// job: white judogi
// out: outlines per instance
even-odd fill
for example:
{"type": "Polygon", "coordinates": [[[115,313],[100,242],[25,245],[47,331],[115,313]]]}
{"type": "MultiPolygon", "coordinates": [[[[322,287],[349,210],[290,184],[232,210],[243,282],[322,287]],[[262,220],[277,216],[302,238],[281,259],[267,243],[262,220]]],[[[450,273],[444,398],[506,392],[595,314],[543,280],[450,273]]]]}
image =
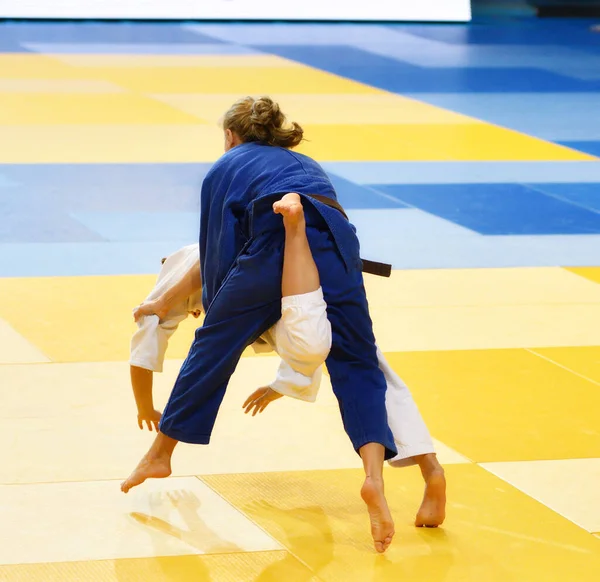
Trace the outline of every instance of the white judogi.
{"type": "MultiPolygon", "coordinates": [[[[269,386],[280,394],[309,402],[316,400],[322,377],[322,366],[330,351],[332,338],[322,289],[311,293],[282,298],[282,318],[252,346],[257,353],[275,351],[281,358],[276,378],[269,386]]],[[[380,368],[387,382],[386,405],[388,420],[399,454],[389,461],[390,465],[399,467],[415,464],[414,456],[435,452],[431,437],[408,388],[393,370],[378,348],[377,353],[380,368]]],[[[192,312],[202,310],[200,290],[178,306],[174,307],[165,320],[160,321],[157,315],[142,317],[138,323],[138,328],[131,341],[131,365],[161,373],[169,339],[183,320],[192,312]]],[[[146,299],[154,300],[172,286],[199,260],[199,245],[191,245],[183,248],[167,258],[159,274],[156,286],[146,299]]]]}

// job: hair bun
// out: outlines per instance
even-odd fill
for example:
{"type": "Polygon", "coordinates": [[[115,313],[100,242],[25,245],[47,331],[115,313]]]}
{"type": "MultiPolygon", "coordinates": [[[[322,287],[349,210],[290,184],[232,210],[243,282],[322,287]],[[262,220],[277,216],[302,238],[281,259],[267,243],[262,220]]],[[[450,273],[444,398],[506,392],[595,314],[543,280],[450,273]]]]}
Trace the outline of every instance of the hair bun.
{"type": "Polygon", "coordinates": [[[236,101],[225,115],[223,122],[223,129],[228,129],[235,133],[243,143],[256,142],[268,145],[289,148],[297,147],[303,140],[303,130],[296,122],[288,123],[278,104],[268,97],[255,98],[249,96],[236,101]]]}
{"type": "Polygon", "coordinates": [[[280,110],[279,105],[267,97],[262,97],[253,101],[251,108],[251,123],[262,126],[268,126],[281,127],[283,120],[280,110]]]}

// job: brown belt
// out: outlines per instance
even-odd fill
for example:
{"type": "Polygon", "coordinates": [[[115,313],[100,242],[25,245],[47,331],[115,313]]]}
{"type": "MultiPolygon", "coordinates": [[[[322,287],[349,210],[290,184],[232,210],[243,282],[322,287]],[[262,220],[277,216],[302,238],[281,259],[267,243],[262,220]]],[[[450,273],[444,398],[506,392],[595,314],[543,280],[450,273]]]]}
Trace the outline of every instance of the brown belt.
{"type": "MultiPolygon", "coordinates": [[[[362,272],[384,277],[391,277],[392,266],[390,264],[367,260],[361,259],[363,267],[362,272]]],[[[337,201],[322,195],[309,194],[308,196],[324,204],[337,210],[348,220],[348,216],[341,205],[337,201]]]]}

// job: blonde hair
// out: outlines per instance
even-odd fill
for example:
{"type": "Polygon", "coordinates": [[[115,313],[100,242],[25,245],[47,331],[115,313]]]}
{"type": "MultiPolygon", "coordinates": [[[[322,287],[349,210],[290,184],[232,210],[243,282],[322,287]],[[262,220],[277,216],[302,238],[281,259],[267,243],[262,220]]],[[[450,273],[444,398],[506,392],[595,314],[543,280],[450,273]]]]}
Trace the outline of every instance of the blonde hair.
{"type": "Polygon", "coordinates": [[[278,104],[267,97],[258,98],[246,97],[235,102],[223,117],[223,129],[235,132],[242,142],[254,142],[287,148],[292,148],[298,145],[303,139],[303,129],[295,122],[287,123],[285,115],[281,111],[278,104]]]}

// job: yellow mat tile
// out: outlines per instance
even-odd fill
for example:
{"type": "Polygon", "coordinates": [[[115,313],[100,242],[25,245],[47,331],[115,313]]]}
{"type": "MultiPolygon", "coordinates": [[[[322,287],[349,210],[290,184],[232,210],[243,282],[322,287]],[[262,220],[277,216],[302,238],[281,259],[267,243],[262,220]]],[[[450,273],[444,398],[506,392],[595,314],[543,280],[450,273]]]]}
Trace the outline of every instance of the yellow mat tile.
{"type": "Polygon", "coordinates": [[[390,126],[376,125],[311,125],[307,124],[304,128],[307,141],[302,143],[297,149],[301,152],[322,161],[450,161],[450,156],[445,153],[437,151],[428,144],[415,145],[404,139],[396,130],[396,125],[393,130],[390,126]]]}
{"type": "Polygon", "coordinates": [[[0,364],[13,364],[32,363],[49,362],[48,357],[15,330],[5,321],[0,318],[0,364]]]}
{"type": "MultiPolygon", "coordinates": [[[[223,154],[222,133],[217,125],[180,126],[176,125],[147,125],[131,127],[126,125],[98,126],[91,125],[61,126],[59,130],[54,126],[15,126],[5,125],[0,127],[0,157],[7,163],[46,163],[173,162],[213,162],[223,154]]],[[[451,154],[438,146],[435,136],[420,143],[413,143],[397,132],[390,132],[389,126],[371,125],[349,125],[304,124],[306,141],[298,147],[298,151],[311,156],[322,162],[349,161],[451,161],[451,154]]],[[[548,148],[557,148],[552,154],[541,141],[546,152],[539,159],[551,160],[570,159],[568,149],[566,154],[557,146],[550,144],[548,148]]],[[[467,125],[420,125],[414,127],[461,128],[467,125]]],[[[577,159],[592,159],[583,154],[576,153],[577,159]]],[[[521,160],[518,154],[511,155],[507,159],[521,160]]],[[[494,154],[485,159],[503,159],[494,154]]],[[[480,158],[465,156],[464,160],[480,158]]],[[[518,152],[512,146],[510,152],[518,152]]],[[[533,158],[536,151],[532,145],[533,158]]],[[[407,129],[408,125],[398,126],[407,129]]]]}
{"type": "Polygon", "coordinates": [[[97,67],[87,71],[93,71],[94,78],[110,81],[128,89],[145,93],[203,93],[212,94],[233,93],[241,96],[249,94],[292,93],[296,94],[365,93],[376,93],[380,91],[366,85],[314,69],[302,66],[289,66],[270,67],[234,66],[227,67],[215,66],[133,67],[129,68],[117,67],[97,67]]]}
{"type": "Polygon", "coordinates": [[[593,346],[589,347],[577,347],[547,348],[545,349],[537,348],[530,351],[541,356],[549,360],[599,384],[600,386],[600,346],[593,346]]]}
{"type": "Polygon", "coordinates": [[[594,459],[577,459],[507,463],[493,463],[483,464],[484,468],[532,497],[591,533],[600,531],[600,458],[594,459]]]}
{"type": "Polygon", "coordinates": [[[567,271],[588,279],[596,283],[600,283],[600,267],[573,267],[571,268],[566,268],[567,271]]]}
{"type": "Polygon", "coordinates": [[[35,80],[58,79],[70,81],[77,79],[89,79],[89,75],[82,69],[77,69],[47,55],[31,54],[0,54],[0,79],[7,80],[15,79],[26,80],[35,80]]]}
{"type": "Polygon", "coordinates": [[[412,125],[396,126],[393,131],[399,138],[419,148],[428,147],[439,159],[446,155],[451,160],[468,161],[575,161],[598,160],[593,156],[497,126],[478,123],[480,124],[442,125],[412,125]]]}
{"type": "Polygon", "coordinates": [[[0,579],[4,582],[80,582],[84,580],[91,580],[97,582],[270,582],[319,582],[307,567],[285,551],[234,553],[223,555],[183,556],[76,562],[4,566],[0,566],[0,579]]]}
{"type": "Polygon", "coordinates": [[[598,411],[600,407],[600,391],[596,385],[525,350],[487,350],[479,351],[422,352],[387,354],[389,362],[411,387],[414,396],[433,435],[472,460],[480,462],[534,460],[600,457],[600,433],[598,429],[598,411]]]}
{"type": "Polygon", "coordinates": [[[297,151],[323,162],[346,161],[450,161],[451,157],[446,153],[439,151],[432,145],[424,143],[417,145],[413,144],[406,140],[397,132],[395,128],[407,126],[360,125],[305,124],[303,128],[306,141],[298,145],[297,151]]]}
{"type": "Polygon", "coordinates": [[[139,124],[154,125],[197,124],[201,122],[199,118],[188,114],[152,99],[142,96],[123,93],[80,94],[22,93],[0,93],[0,125],[9,126],[34,126],[47,125],[58,126],[76,124],[90,125],[99,124],[113,124],[134,125],[139,124]]]}
{"type": "MultiPolygon", "coordinates": [[[[117,276],[113,277],[64,277],[48,278],[0,279],[0,294],[3,298],[0,307],[0,317],[4,317],[13,327],[54,361],[71,362],[84,362],[124,360],[129,359],[129,342],[136,328],[132,315],[132,309],[144,299],[157,281],[155,276],[117,276]],[[29,307],[34,303],[39,306],[40,312],[32,313],[29,307]]],[[[198,322],[190,317],[181,326],[169,344],[168,357],[184,358],[187,354],[198,322]]]]}
{"type": "Polygon", "coordinates": [[[144,486],[125,495],[119,490],[119,482],[109,481],[78,483],[53,483],[0,486],[0,505],[4,522],[0,529],[0,564],[14,564],[202,554],[281,550],[281,546],[211,489],[194,477],[151,480],[144,486]]]}
{"type": "MultiPolygon", "coordinates": [[[[138,429],[127,364],[53,364],[29,366],[3,366],[2,379],[14,389],[0,394],[1,417],[0,436],[11,443],[0,469],[0,483],[13,483],[121,479],[128,475],[152,441],[152,434],[138,429]],[[72,459],[86,459],[86,463],[73,463],[72,459]]],[[[360,462],[343,429],[339,411],[332,398],[329,404],[313,405],[286,398],[273,404],[270,410],[255,418],[243,414],[242,403],[251,392],[273,380],[278,362],[277,358],[249,358],[242,361],[231,381],[218,418],[210,446],[179,445],[172,467],[175,475],[284,470],[359,467],[360,462]]],[[[155,406],[162,410],[182,362],[169,361],[163,374],[155,375],[155,406]]],[[[325,401],[330,390],[326,380],[322,390],[325,401]]]]}
{"type": "Polygon", "coordinates": [[[55,79],[2,79],[0,74],[0,94],[12,93],[57,94],[100,94],[123,93],[124,89],[114,84],[105,81],[83,80],[55,79]]]}
{"type": "Polygon", "coordinates": [[[217,68],[308,68],[303,64],[274,55],[174,55],[158,54],[154,55],[142,54],[52,54],[48,53],[47,56],[77,68],[85,69],[104,68],[171,68],[194,67],[217,68]]]}
{"type": "MultiPolygon", "coordinates": [[[[2,366],[2,382],[12,387],[11,391],[0,392],[0,437],[11,445],[4,450],[4,462],[0,464],[0,483],[14,483],[119,479],[126,477],[152,442],[152,433],[138,430],[134,401],[129,382],[129,371],[127,363],[96,363],[92,364],[62,364],[2,366]],[[85,463],[72,461],[85,458],[85,463]]],[[[278,363],[277,357],[243,358],[230,382],[216,425],[210,446],[179,445],[174,458],[173,469],[175,475],[235,473],[360,467],[361,463],[344,432],[337,404],[326,376],[316,404],[310,404],[291,399],[282,399],[272,404],[269,410],[254,418],[243,414],[242,405],[250,392],[273,381],[278,363]]],[[[178,373],[182,361],[167,361],[164,372],[154,376],[155,407],[162,410],[178,373]]],[[[444,444],[436,442],[440,462],[446,464],[468,462],[465,458],[444,444]]]]}
{"type": "Polygon", "coordinates": [[[597,159],[592,156],[499,127],[481,123],[461,124],[439,124],[351,125],[306,125],[305,130],[307,141],[299,146],[298,150],[322,161],[400,161],[404,160],[443,161],[459,160],[464,161],[583,161],[597,159]]]}
{"type": "Polygon", "coordinates": [[[380,308],[399,307],[482,306],[490,307],[514,305],[546,305],[582,303],[600,304],[600,287],[582,278],[574,277],[563,268],[542,268],[453,269],[436,269],[394,270],[390,278],[385,279],[371,275],[365,275],[365,284],[370,305],[380,308]]]}
{"type": "Polygon", "coordinates": [[[459,465],[448,468],[449,490],[448,517],[443,529],[423,530],[412,527],[415,509],[421,496],[422,484],[418,470],[386,473],[386,491],[396,523],[396,540],[384,558],[377,556],[371,548],[366,511],[358,495],[361,482],[361,471],[335,471],[204,477],[207,483],[288,548],[290,552],[312,568],[320,579],[327,582],[348,582],[413,580],[444,581],[484,580],[494,582],[543,580],[549,582],[562,582],[573,579],[592,580],[600,575],[600,555],[597,541],[586,532],[479,467],[472,465],[459,465]]]}
{"type": "Polygon", "coordinates": [[[135,126],[119,125],[35,126],[0,126],[0,158],[5,163],[25,164],[36,163],[156,163],[185,162],[215,162],[223,153],[223,132],[216,126],[204,125],[198,120],[198,125],[141,125],[135,126]]]}
{"type": "Polygon", "coordinates": [[[467,350],[531,347],[586,346],[600,345],[600,304],[524,305],[461,307],[410,307],[372,308],[371,313],[374,323],[375,336],[382,350],[387,352],[400,351],[467,350]]]}
{"type": "MultiPolygon", "coordinates": [[[[474,120],[465,116],[401,96],[382,92],[381,94],[330,94],[318,95],[270,94],[269,96],[277,102],[289,120],[304,124],[340,124],[340,125],[433,123],[440,124],[473,123],[474,120]]],[[[205,94],[160,94],[153,97],[185,112],[216,122],[222,117],[224,113],[240,96],[239,94],[209,95],[205,94]]]]}
{"type": "MultiPolygon", "coordinates": [[[[366,283],[378,343],[383,351],[438,350],[585,345],[600,346],[600,286],[559,269],[475,269],[466,270],[394,272],[389,280],[368,277],[366,283]]],[[[75,362],[125,360],[129,357],[129,341],[135,329],[130,310],[145,297],[154,284],[155,276],[108,276],[104,277],[79,277],[6,279],[0,280],[0,294],[7,299],[0,305],[0,315],[28,340],[55,361],[75,362]],[[43,304],[43,318],[30,311],[31,301],[43,304]],[[94,310],[89,309],[90,297],[97,303],[94,310]],[[55,332],[58,326],[64,332],[58,337],[55,332]],[[37,290],[43,291],[42,300],[37,290]]],[[[169,348],[168,357],[184,359],[200,321],[189,318],[174,337],[169,348]]]]}

